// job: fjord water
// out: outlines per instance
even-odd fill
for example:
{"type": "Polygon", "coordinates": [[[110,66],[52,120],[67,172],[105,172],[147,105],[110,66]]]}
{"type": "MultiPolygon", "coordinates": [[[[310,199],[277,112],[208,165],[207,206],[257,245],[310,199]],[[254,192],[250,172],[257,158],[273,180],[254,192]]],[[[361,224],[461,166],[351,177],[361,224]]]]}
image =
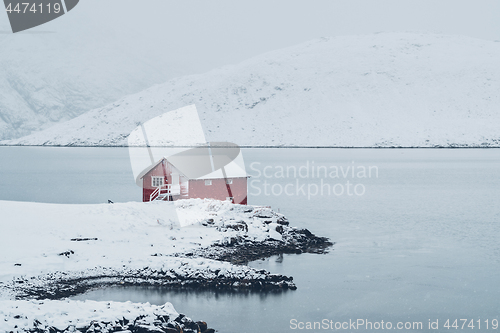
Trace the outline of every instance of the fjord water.
{"type": "MultiPolygon", "coordinates": [[[[229,293],[170,291],[154,288],[109,288],[86,293],[75,298],[86,299],[161,303],[172,302],[177,310],[197,320],[204,320],[220,332],[293,332],[289,321],[316,322],[324,319],[340,322],[361,319],[374,322],[422,322],[422,329],[410,329],[402,331],[429,331],[428,322],[439,320],[439,332],[449,331],[444,326],[446,320],[474,320],[475,329],[465,327],[465,331],[478,331],[477,320],[482,320],[481,330],[485,330],[485,320],[499,319],[500,309],[500,167],[500,149],[244,149],[244,156],[249,174],[249,204],[269,205],[287,216],[292,225],[309,229],[315,234],[328,237],[336,243],[328,254],[286,255],[253,262],[251,266],[294,277],[298,290],[281,293],[229,293]],[[345,185],[347,181],[357,186],[358,193],[335,195],[331,191],[335,184],[345,185]],[[328,176],[312,172],[312,165],[328,167],[328,176]],[[363,168],[374,167],[371,177],[358,177],[358,172],[363,168]],[[316,185],[320,187],[326,183],[330,185],[330,191],[313,195],[316,185]],[[279,171],[292,166],[303,172],[294,176],[292,167],[288,176],[279,171]],[[339,178],[329,178],[330,171],[339,170],[339,178]]],[[[139,201],[141,196],[140,189],[134,184],[126,148],[58,148],[0,147],[0,200],[11,200],[72,203],[95,203],[113,201],[139,201]]]]}

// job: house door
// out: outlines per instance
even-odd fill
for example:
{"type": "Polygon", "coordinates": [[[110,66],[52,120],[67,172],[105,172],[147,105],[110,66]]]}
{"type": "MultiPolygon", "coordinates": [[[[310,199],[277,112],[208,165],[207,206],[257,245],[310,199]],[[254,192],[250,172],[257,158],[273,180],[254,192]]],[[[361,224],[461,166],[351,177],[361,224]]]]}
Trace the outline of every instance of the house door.
{"type": "Polygon", "coordinates": [[[171,175],[172,179],[171,190],[172,195],[180,195],[180,189],[179,178],[179,174],[177,173],[172,173],[171,175]]]}
{"type": "Polygon", "coordinates": [[[184,198],[190,197],[189,196],[189,181],[186,177],[182,177],[181,180],[181,193],[184,198]]]}

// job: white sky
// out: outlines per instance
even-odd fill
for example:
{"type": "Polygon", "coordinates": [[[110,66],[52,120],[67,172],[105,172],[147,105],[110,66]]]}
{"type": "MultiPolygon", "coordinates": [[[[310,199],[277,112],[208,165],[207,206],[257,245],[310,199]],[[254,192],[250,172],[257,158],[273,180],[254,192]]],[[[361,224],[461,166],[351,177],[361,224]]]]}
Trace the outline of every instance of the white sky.
{"type": "MultiPolygon", "coordinates": [[[[149,54],[164,57],[167,62],[176,67],[175,75],[203,72],[224,65],[233,64],[265,52],[297,44],[317,37],[401,31],[428,32],[463,35],[490,40],[500,40],[500,0],[420,0],[416,1],[402,0],[355,0],[337,1],[315,0],[254,0],[250,1],[236,0],[176,0],[80,0],[79,5],[67,15],[29,31],[30,33],[42,31],[59,32],[63,29],[73,31],[76,39],[79,33],[94,36],[96,40],[109,34],[121,38],[127,47],[139,49],[149,54]]],[[[0,28],[4,33],[9,30],[7,15],[0,15],[0,28]]]]}

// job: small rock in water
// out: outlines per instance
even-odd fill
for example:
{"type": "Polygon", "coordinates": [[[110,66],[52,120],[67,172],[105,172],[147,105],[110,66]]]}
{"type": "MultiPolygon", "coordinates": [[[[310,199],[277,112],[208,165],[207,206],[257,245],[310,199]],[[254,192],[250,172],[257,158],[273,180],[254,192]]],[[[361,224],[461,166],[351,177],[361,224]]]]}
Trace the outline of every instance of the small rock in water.
{"type": "Polygon", "coordinates": [[[195,323],[198,324],[200,331],[203,332],[207,330],[208,328],[207,323],[202,321],[199,321],[195,323]]]}

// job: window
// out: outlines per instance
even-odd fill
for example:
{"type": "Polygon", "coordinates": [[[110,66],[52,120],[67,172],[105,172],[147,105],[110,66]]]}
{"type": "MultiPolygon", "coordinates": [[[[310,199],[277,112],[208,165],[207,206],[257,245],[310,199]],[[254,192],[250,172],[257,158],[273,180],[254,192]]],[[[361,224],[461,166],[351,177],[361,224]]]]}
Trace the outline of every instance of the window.
{"type": "Polygon", "coordinates": [[[212,180],[205,180],[205,185],[207,186],[212,185],[212,180]]]}
{"type": "Polygon", "coordinates": [[[231,179],[226,179],[226,184],[229,184],[227,185],[232,184],[233,184],[233,180],[231,179]]]}
{"type": "Polygon", "coordinates": [[[152,176],[152,187],[159,187],[163,185],[164,183],[164,178],[162,177],[156,176],[152,176]]]}

